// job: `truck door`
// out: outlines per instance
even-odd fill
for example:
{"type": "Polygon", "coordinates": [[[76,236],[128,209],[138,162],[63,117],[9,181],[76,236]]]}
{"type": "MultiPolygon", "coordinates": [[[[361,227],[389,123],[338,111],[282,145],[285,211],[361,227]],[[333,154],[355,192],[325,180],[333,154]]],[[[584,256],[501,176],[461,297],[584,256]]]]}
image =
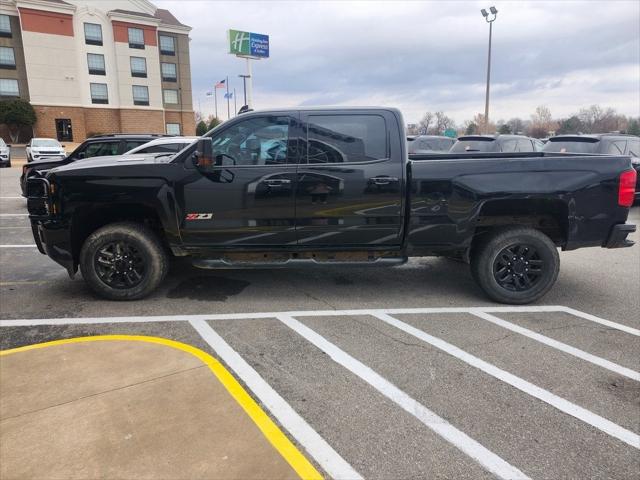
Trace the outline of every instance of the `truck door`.
{"type": "Polygon", "coordinates": [[[390,136],[389,131],[399,132],[395,116],[390,112],[350,110],[346,111],[310,111],[301,113],[301,158],[297,176],[296,212],[298,245],[326,247],[388,245],[399,245],[402,221],[402,198],[404,187],[403,175],[404,165],[399,133],[390,136]]]}
{"type": "Polygon", "coordinates": [[[186,245],[228,246],[265,246],[295,243],[295,201],[297,160],[297,122],[294,114],[270,115],[248,114],[233,120],[212,135],[214,165],[206,167],[193,167],[194,173],[184,182],[183,191],[185,208],[181,224],[181,236],[186,245]]]}

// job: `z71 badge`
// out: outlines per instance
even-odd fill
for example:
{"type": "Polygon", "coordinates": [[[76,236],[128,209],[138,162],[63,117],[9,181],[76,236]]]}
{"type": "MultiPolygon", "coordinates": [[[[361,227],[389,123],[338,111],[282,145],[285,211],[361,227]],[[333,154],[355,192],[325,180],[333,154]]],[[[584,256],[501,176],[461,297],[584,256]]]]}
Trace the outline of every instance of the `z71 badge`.
{"type": "Polygon", "coordinates": [[[213,213],[190,213],[186,215],[185,220],[189,221],[194,220],[208,220],[212,219],[213,215],[213,213]]]}

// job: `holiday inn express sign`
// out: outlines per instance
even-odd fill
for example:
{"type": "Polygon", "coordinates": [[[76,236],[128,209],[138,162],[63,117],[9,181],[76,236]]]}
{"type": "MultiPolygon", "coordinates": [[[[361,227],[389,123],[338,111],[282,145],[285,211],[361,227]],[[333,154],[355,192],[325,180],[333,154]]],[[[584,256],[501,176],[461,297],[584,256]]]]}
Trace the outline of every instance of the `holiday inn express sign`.
{"type": "Polygon", "coordinates": [[[229,30],[229,53],[242,56],[261,58],[269,58],[269,35],[233,30],[229,30]]]}

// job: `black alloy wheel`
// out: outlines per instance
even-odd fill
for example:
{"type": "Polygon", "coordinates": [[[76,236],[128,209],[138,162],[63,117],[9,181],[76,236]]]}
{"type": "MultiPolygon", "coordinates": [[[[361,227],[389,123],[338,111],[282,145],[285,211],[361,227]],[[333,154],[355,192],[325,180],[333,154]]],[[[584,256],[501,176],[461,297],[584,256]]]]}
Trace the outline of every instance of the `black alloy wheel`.
{"type": "Polygon", "coordinates": [[[544,267],[543,260],[535,247],[527,244],[514,244],[505,248],[499,252],[493,264],[493,275],[498,285],[508,290],[522,292],[534,288],[537,284],[542,276],[544,267]]]}
{"type": "Polygon", "coordinates": [[[138,285],[143,281],[147,271],[145,258],[139,250],[133,245],[125,241],[113,241],[105,244],[97,250],[94,257],[95,269],[101,281],[111,288],[122,289],[129,289],[138,285]]]}

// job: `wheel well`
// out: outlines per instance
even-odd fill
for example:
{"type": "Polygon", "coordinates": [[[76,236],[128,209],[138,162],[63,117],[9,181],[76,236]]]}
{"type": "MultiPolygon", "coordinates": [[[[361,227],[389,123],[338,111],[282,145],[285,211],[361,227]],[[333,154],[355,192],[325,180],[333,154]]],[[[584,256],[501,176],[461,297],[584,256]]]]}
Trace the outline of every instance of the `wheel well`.
{"type": "Polygon", "coordinates": [[[156,211],[152,208],[147,206],[136,204],[119,204],[111,206],[106,206],[97,208],[93,207],[88,207],[80,210],[75,213],[72,221],[71,242],[73,257],[77,264],[82,246],[89,235],[98,229],[108,224],[125,221],[129,221],[142,224],[153,230],[158,236],[163,245],[166,247],[162,224],[156,211]]]}
{"type": "Polygon", "coordinates": [[[490,201],[484,204],[477,218],[473,242],[480,239],[489,231],[493,229],[512,225],[529,227],[540,231],[546,235],[558,246],[566,245],[568,230],[568,206],[559,200],[524,199],[522,200],[504,200],[490,201]]]}

